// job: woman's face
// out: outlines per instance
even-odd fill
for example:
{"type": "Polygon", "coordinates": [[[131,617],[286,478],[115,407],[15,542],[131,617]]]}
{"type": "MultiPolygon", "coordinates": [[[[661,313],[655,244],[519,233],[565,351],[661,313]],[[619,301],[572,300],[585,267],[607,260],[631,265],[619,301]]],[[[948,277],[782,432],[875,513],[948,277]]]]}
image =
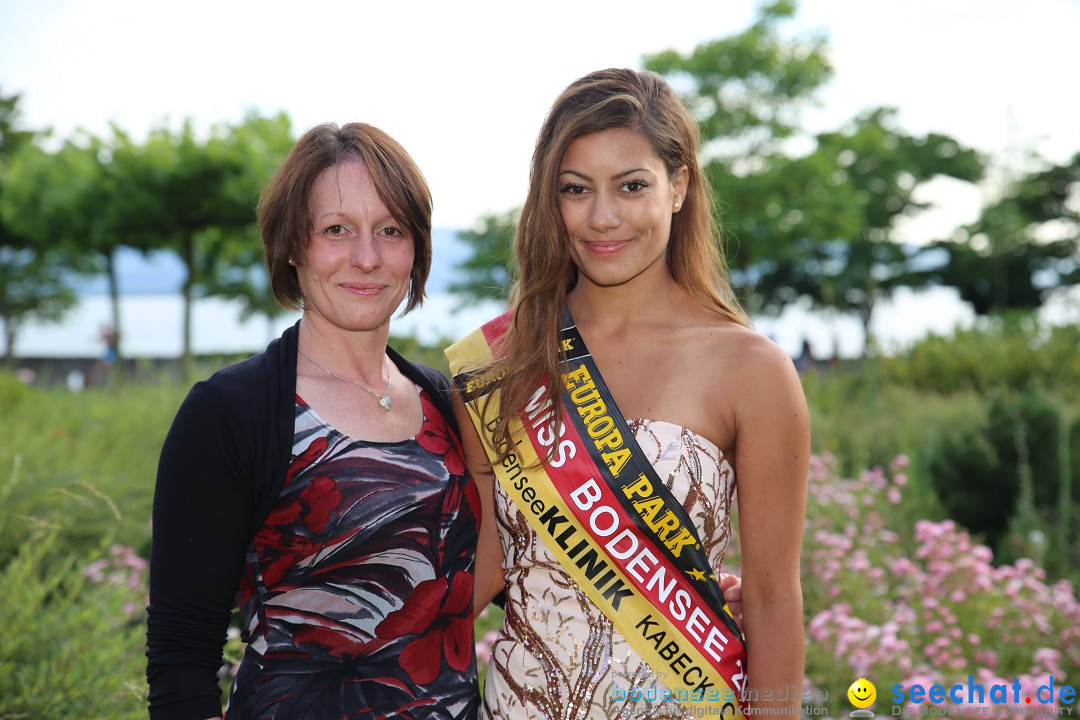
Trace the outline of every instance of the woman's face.
{"type": "Polygon", "coordinates": [[[579,279],[600,286],[621,285],[643,275],[668,272],[666,257],[673,213],[678,212],[686,191],[688,172],[683,166],[672,180],[645,135],[626,129],[611,129],[580,137],[570,145],[563,157],[557,178],[558,206],[569,237],[570,252],[579,271],[579,279]]]}
{"type": "Polygon", "coordinates": [[[413,237],[406,227],[395,219],[379,197],[366,165],[358,161],[351,161],[323,170],[313,185],[310,205],[314,228],[302,257],[295,260],[298,281],[303,299],[305,320],[326,324],[348,331],[368,331],[386,327],[409,289],[414,256],[413,237]]]}

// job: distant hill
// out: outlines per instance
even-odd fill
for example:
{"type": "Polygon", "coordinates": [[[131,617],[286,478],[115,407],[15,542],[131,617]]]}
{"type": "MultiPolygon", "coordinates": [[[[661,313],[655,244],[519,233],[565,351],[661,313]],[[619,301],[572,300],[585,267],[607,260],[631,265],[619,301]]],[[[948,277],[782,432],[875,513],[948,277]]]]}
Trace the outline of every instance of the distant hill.
{"type": "MultiPolygon", "coordinates": [[[[123,249],[116,255],[120,290],[121,295],[165,295],[179,293],[184,279],[184,268],[176,254],[170,251],[157,251],[146,254],[130,249],[123,249]]],[[[429,293],[444,293],[452,281],[456,266],[468,257],[469,249],[457,239],[459,229],[449,228],[433,228],[433,262],[427,289],[429,293]]],[[[107,284],[104,276],[88,278],[77,278],[74,283],[77,293],[82,296],[107,294],[107,284]]]]}

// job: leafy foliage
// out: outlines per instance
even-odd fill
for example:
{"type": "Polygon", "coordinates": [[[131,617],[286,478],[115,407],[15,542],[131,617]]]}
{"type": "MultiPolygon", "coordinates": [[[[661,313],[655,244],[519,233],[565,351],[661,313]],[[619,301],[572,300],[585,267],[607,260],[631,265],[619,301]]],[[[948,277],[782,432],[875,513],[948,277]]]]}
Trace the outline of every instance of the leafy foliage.
{"type": "Polygon", "coordinates": [[[1035,317],[1020,312],[988,319],[971,328],[958,330],[950,336],[931,336],[917,343],[904,355],[881,359],[883,380],[924,391],[945,394],[966,390],[988,393],[996,389],[1054,388],[1054,393],[1075,403],[1080,391],[1080,328],[1075,325],[1048,325],[1040,323],[1035,317]]]}
{"type": "Polygon", "coordinates": [[[505,300],[509,295],[512,277],[517,273],[513,263],[512,245],[520,210],[515,209],[500,215],[494,214],[487,215],[480,219],[477,228],[459,232],[458,239],[470,247],[472,252],[468,258],[457,266],[461,278],[451,283],[449,290],[460,295],[464,304],[475,303],[490,299],[505,300]]]}
{"type": "Polygon", "coordinates": [[[934,242],[926,252],[943,251],[946,258],[925,273],[932,281],[955,287],[978,314],[996,314],[1037,308],[1057,289],[1080,282],[1080,153],[1061,166],[1049,166],[1024,176],[1008,188],[1000,199],[984,208],[977,222],[958,231],[956,238],[934,242]]]}
{"type": "Polygon", "coordinates": [[[72,273],[104,272],[107,279],[112,306],[112,328],[120,329],[119,291],[115,260],[117,249],[126,244],[137,247],[138,243],[124,237],[115,226],[114,218],[119,206],[117,177],[108,160],[112,151],[108,143],[88,135],[65,142],[57,152],[49,152],[35,145],[25,145],[13,160],[11,172],[12,182],[8,210],[10,222],[23,235],[58,256],[67,267],[55,277],[57,281],[70,279],[72,273]]]}
{"type": "Polygon", "coordinates": [[[793,0],[775,0],[762,6],[755,22],[741,33],[702,44],[686,56],[670,50],[644,57],[645,68],[670,77],[674,86],[681,91],[701,126],[707,159],[715,158],[722,164],[740,170],[750,169],[739,165],[752,166],[775,155],[782,141],[795,135],[800,128],[799,113],[832,75],[825,39],[821,37],[785,38],[781,31],[782,25],[795,16],[796,4],[793,0]]]}
{"type": "Polygon", "coordinates": [[[833,267],[826,271],[821,285],[828,293],[815,292],[811,287],[805,293],[817,304],[854,312],[861,319],[869,342],[869,327],[876,302],[898,286],[918,286],[920,277],[911,270],[909,254],[893,235],[895,219],[926,209],[927,205],[915,199],[915,192],[921,184],[940,175],[974,183],[982,177],[983,161],[974,150],[963,147],[952,138],[934,133],[919,137],[906,134],[895,127],[895,110],[878,109],[862,115],[855,120],[850,130],[819,135],[817,153],[835,160],[840,175],[851,189],[861,216],[860,228],[855,234],[846,237],[833,267]]]}
{"type": "MultiPolygon", "coordinates": [[[[1071,435],[1073,447],[1080,438],[1080,424],[1074,425],[1071,432],[1063,434],[1058,425],[1065,421],[1058,407],[1040,394],[1029,391],[1023,394],[997,393],[991,401],[986,424],[978,429],[943,437],[941,446],[929,466],[936,490],[949,514],[974,534],[981,536],[990,547],[1008,556],[1013,556],[1002,544],[1010,529],[1010,521],[1017,511],[1021,496],[1022,477],[1026,474],[1033,479],[1030,502],[1048,516],[1058,502],[1060,476],[1058,443],[1071,435]]],[[[1073,458],[1069,471],[1074,477],[1080,472],[1080,456],[1073,458]]],[[[1071,503],[1080,503],[1080,484],[1073,489],[1071,503]]]]}
{"type": "Polygon", "coordinates": [[[75,303],[74,294],[63,280],[64,266],[70,259],[42,238],[21,232],[11,218],[20,205],[11,193],[19,186],[12,176],[11,166],[14,158],[22,148],[30,147],[37,133],[19,128],[19,95],[4,96],[0,93],[0,320],[4,324],[5,358],[10,364],[20,325],[31,319],[50,321],[59,320],[75,303]]]}

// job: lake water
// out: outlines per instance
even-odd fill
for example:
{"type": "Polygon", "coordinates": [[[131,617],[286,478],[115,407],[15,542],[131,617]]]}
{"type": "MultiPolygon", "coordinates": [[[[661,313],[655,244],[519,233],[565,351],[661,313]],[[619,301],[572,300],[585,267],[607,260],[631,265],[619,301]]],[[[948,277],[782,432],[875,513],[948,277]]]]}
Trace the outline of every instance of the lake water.
{"type": "MultiPolygon", "coordinates": [[[[131,251],[120,256],[122,353],[129,357],[166,358],[179,356],[182,348],[182,298],[177,292],[184,273],[175,257],[163,252],[147,257],[131,251]]],[[[446,291],[457,264],[468,252],[449,229],[433,230],[434,257],[428,300],[423,307],[393,322],[395,335],[413,334],[426,343],[462,336],[503,309],[497,302],[461,309],[459,300],[446,291]]],[[[891,300],[878,303],[872,327],[880,347],[886,352],[901,350],[930,333],[948,334],[958,327],[970,326],[976,317],[952,288],[937,288],[915,292],[900,288],[891,300]]],[[[110,323],[111,313],[102,280],[83,283],[79,304],[60,324],[27,323],[16,340],[16,357],[97,357],[105,350],[100,331],[110,323]]],[[[815,357],[855,357],[862,353],[864,340],[860,323],[854,317],[809,311],[806,307],[790,306],[780,317],[754,317],[756,328],[773,339],[791,355],[798,355],[804,338],[810,340],[815,357]]],[[[236,302],[211,298],[196,301],[193,308],[193,348],[196,353],[246,353],[260,350],[299,316],[293,314],[271,322],[263,318],[240,319],[240,306],[236,302]]],[[[1080,318],[1080,289],[1074,288],[1070,298],[1049,303],[1042,314],[1052,322],[1077,322],[1080,318]]],[[[0,336],[0,351],[5,342],[0,336]]]]}
{"type": "MultiPolygon", "coordinates": [[[[914,293],[901,290],[893,301],[881,304],[875,315],[874,328],[879,344],[888,351],[902,348],[931,332],[942,334],[972,323],[974,315],[948,288],[914,293]]],[[[83,295],[78,306],[59,324],[32,323],[25,325],[16,341],[16,355],[27,357],[92,357],[100,355],[104,348],[100,331],[110,323],[111,311],[107,295],[83,295]]],[[[121,297],[122,352],[125,356],[158,358],[179,356],[182,348],[183,304],[178,294],[140,294],[121,297]]],[[[241,320],[239,303],[212,298],[194,302],[192,320],[192,342],[195,353],[242,353],[258,351],[300,316],[293,314],[271,321],[261,317],[241,320]]],[[[798,354],[804,337],[809,339],[816,357],[829,357],[836,347],[842,357],[858,356],[863,350],[862,330],[858,321],[850,317],[835,317],[792,306],[779,317],[754,317],[756,328],[772,338],[791,355],[798,354]]],[[[459,337],[503,310],[498,302],[460,309],[458,298],[446,292],[433,294],[421,308],[393,322],[394,334],[411,334],[428,343],[459,337]]]]}

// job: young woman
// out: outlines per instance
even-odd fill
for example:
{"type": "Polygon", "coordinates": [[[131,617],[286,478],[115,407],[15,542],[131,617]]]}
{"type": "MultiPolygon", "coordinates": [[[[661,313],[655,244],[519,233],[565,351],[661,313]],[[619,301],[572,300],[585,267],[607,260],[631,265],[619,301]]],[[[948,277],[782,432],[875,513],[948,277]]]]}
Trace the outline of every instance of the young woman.
{"type": "Polygon", "coordinates": [[[447,350],[461,392],[454,399],[469,468],[480,486],[484,513],[477,568],[502,567],[476,588],[478,605],[505,589],[506,618],[492,650],[481,717],[505,718],[689,717],[703,701],[725,714],[772,704],[793,707],[802,679],[804,647],[799,562],[809,448],[808,412],[797,375],[786,352],[752,329],[729,288],[719,250],[708,185],[698,164],[698,127],[671,88],[656,74],[607,69],[578,79],[556,100],[539,134],[514,250],[519,274],[508,313],[447,350]],[[732,531],[732,505],[736,497],[742,555],[744,647],[714,587],[732,531]]]}

